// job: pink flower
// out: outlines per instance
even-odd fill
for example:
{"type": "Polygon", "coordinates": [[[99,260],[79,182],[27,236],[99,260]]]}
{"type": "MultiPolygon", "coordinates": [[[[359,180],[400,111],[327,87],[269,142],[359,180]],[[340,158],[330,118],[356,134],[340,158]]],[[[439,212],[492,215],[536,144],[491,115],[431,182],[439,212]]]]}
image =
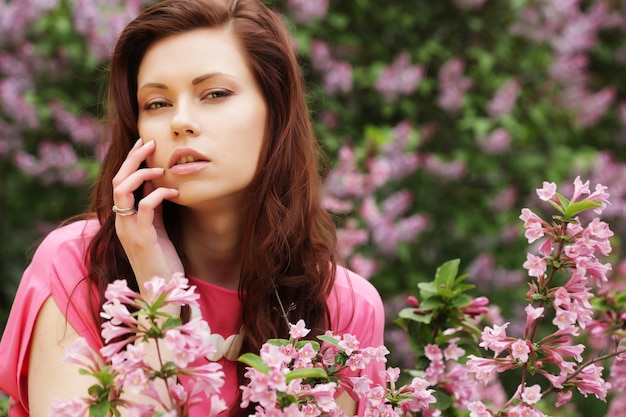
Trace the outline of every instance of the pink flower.
{"type": "Polygon", "coordinates": [[[83,416],[88,415],[89,405],[86,400],[75,398],[68,400],[58,400],[54,401],[50,407],[49,411],[51,416],[60,417],[70,417],[83,416]]]}
{"type": "Polygon", "coordinates": [[[522,404],[520,404],[513,407],[508,411],[507,416],[510,417],[549,417],[532,407],[522,404]]]}
{"type": "Polygon", "coordinates": [[[340,340],[338,344],[344,351],[347,355],[351,355],[354,350],[358,349],[359,345],[359,341],[357,339],[354,335],[348,334],[347,333],[343,335],[342,340],[340,340]]]}
{"type": "Polygon", "coordinates": [[[574,202],[578,200],[583,194],[588,194],[590,193],[589,184],[589,180],[587,180],[584,184],[582,181],[579,176],[577,176],[574,181],[574,192],[572,197],[569,202],[574,202]]]}
{"type": "Polygon", "coordinates": [[[443,355],[438,345],[434,344],[429,344],[424,347],[424,353],[427,358],[432,361],[440,360],[443,359],[443,355]]]}
{"type": "Polygon", "coordinates": [[[547,264],[547,259],[540,257],[534,255],[528,252],[526,262],[524,262],[523,267],[528,270],[529,275],[533,277],[542,278],[546,272],[547,264]]]}
{"type": "Polygon", "coordinates": [[[394,367],[390,367],[385,370],[386,371],[381,371],[381,372],[385,377],[386,382],[393,384],[397,381],[400,375],[400,368],[394,367]]]}
{"type": "Polygon", "coordinates": [[[304,24],[308,23],[311,21],[323,18],[327,12],[329,4],[329,0],[288,0],[287,5],[297,21],[304,24]]]}
{"type": "Polygon", "coordinates": [[[493,413],[488,409],[486,405],[479,401],[471,401],[467,406],[467,408],[470,412],[470,417],[493,417],[493,413]]]}
{"type": "Polygon", "coordinates": [[[291,324],[290,325],[290,336],[294,339],[300,339],[306,336],[310,331],[310,329],[305,328],[305,324],[304,320],[300,319],[295,325],[291,324]]]}
{"type": "Polygon", "coordinates": [[[583,369],[583,371],[577,374],[575,378],[568,380],[576,386],[580,393],[586,397],[589,394],[593,394],[598,398],[605,401],[607,392],[611,387],[611,383],[605,382],[602,378],[603,367],[596,364],[590,364],[583,369]]]}
{"type": "Polygon", "coordinates": [[[456,345],[456,343],[451,343],[444,349],[443,354],[446,360],[451,360],[455,361],[462,357],[465,353],[465,350],[456,345]]]}
{"type": "Polygon", "coordinates": [[[529,344],[527,340],[523,339],[519,339],[513,343],[512,343],[511,347],[511,351],[512,357],[518,360],[523,363],[528,362],[530,350],[529,344]]]}
{"type": "Polygon", "coordinates": [[[85,338],[79,337],[68,346],[65,351],[65,355],[61,360],[65,363],[72,363],[91,370],[95,370],[95,366],[98,364],[98,360],[85,338]]]}
{"type": "Polygon", "coordinates": [[[101,335],[105,342],[106,343],[118,337],[123,336],[127,334],[135,333],[135,329],[125,326],[121,325],[114,325],[109,321],[105,321],[102,325],[101,335]]]}
{"type": "Polygon", "coordinates": [[[135,369],[134,371],[126,375],[124,379],[124,389],[135,395],[140,394],[144,390],[146,385],[148,381],[148,378],[144,370],[140,369],[135,369]]]}
{"type": "Polygon", "coordinates": [[[264,344],[261,350],[260,355],[264,362],[271,368],[279,368],[283,366],[283,364],[291,362],[291,358],[284,354],[280,347],[269,344],[264,344]]]}
{"type": "Polygon", "coordinates": [[[548,182],[544,181],[543,183],[543,187],[539,189],[536,190],[537,194],[541,200],[546,201],[548,201],[554,198],[555,194],[556,194],[557,186],[554,182],[548,182]]]}
{"type": "Polygon", "coordinates": [[[538,319],[543,316],[544,311],[544,307],[535,308],[530,304],[526,306],[525,311],[527,315],[526,329],[529,329],[531,324],[535,322],[538,319]]]}
{"type": "Polygon", "coordinates": [[[480,296],[473,299],[469,304],[464,307],[461,307],[460,310],[466,315],[474,318],[481,315],[487,314],[489,311],[489,299],[484,296],[480,296]]]}
{"type": "Polygon", "coordinates": [[[352,90],[353,82],[353,72],[351,64],[346,61],[332,61],[329,70],[323,75],[323,83],[324,89],[327,94],[332,95],[339,93],[348,93],[352,90]]]}
{"type": "Polygon", "coordinates": [[[461,108],[464,96],[467,90],[471,88],[473,84],[472,80],[463,76],[465,69],[465,62],[460,58],[456,57],[449,60],[440,68],[438,76],[440,86],[440,90],[438,100],[438,105],[443,109],[449,112],[454,113],[458,112],[461,108]]]}
{"type": "Polygon", "coordinates": [[[524,387],[522,391],[521,396],[522,400],[527,404],[534,404],[538,402],[541,398],[541,385],[534,385],[530,387],[524,387]]]}
{"type": "Polygon", "coordinates": [[[385,67],[379,76],[375,86],[376,90],[381,93],[385,101],[392,102],[396,100],[399,95],[409,95],[413,93],[423,78],[426,72],[423,66],[411,65],[409,53],[403,52],[396,55],[393,63],[385,67]]]}
{"type": "Polygon", "coordinates": [[[497,128],[486,136],[477,138],[477,143],[484,153],[491,155],[497,154],[503,152],[508,149],[512,139],[511,135],[509,131],[503,128],[497,128]]]}
{"type": "Polygon", "coordinates": [[[313,359],[317,353],[313,348],[312,343],[307,343],[303,346],[297,351],[297,355],[295,359],[295,363],[294,367],[307,367],[311,364],[313,359]]]}
{"type": "Polygon", "coordinates": [[[525,227],[525,236],[530,244],[541,238],[545,235],[545,230],[541,223],[537,223],[533,222],[534,223],[528,223],[525,227]]]}
{"type": "Polygon", "coordinates": [[[494,374],[506,371],[506,370],[515,368],[515,364],[511,361],[506,359],[498,358],[491,359],[481,358],[474,355],[469,355],[468,357],[467,366],[469,366],[469,372],[473,373],[477,380],[482,382],[486,385],[494,374]]]}
{"type": "Polygon", "coordinates": [[[492,328],[487,326],[483,329],[480,346],[486,349],[489,349],[495,352],[496,355],[509,348],[512,342],[506,335],[506,329],[510,323],[507,322],[501,326],[494,324],[492,328]]]}
{"type": "Polygon", "coordinates": [[[186,305],[190,307],[199,307],[197,300],[201,297],[195,291],[195,286],[188,286],[189,280],[181,273],[174,273],[166,288],[167,296],[165,300],[165,304],[172,304],[180,306],[186,305]]]}
{"type": "Polygon", "coordinates": [[[111,283],[107,285],[107,288],[105,292],[105,297],[107,301],[112,302],[116,301],[123,304],[130,304],[134,305],[137,294],[129,288],[126,280],[120,279],[121,280],[116,280],[111,283]]]}
{"type": "Polygon", "coordinates": [[[573,394],[574,393],[570,390],[561,390],[557,392],[557,400],[555,406],[559,407],[568,403],[571,401],[573,394]]]}
{"type": "Polygon", "coordinates": [[[530,223],[539,223],[543,224],[544,222],[540,217],[527,208],[523,208],[521,211],[521,215],[519,217],[524,223],[525,226],[529,224],[530,223]]]}
{"type": "Polygon", "coordinates": [[[487,111],[490,117],[495,119],[506,115],[510,113],[514,107],[520,90],[520,82],[516,79],[511,79],[501,86],[488,104],[487,111]]]}

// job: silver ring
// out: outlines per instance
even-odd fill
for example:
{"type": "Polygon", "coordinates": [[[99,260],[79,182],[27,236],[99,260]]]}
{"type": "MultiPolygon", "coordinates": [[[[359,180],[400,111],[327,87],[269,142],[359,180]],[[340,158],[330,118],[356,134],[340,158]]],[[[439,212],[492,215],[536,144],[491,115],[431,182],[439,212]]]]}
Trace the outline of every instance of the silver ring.
{"type": "Polygon", "coordinates": [[[113,204],[112,211],[115,213],[120,216],[130,216],[136,214],[137,212],[138,211],[133,208],[119,208],[113,204]]]}

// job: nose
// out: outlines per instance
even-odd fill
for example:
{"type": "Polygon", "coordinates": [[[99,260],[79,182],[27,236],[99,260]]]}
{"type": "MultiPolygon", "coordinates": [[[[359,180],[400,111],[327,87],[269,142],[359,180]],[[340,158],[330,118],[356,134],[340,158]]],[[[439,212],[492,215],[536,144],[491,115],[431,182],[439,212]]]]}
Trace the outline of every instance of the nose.
{"type": "Polygon", "coordinates": [[[176,111],[172,119],[171,124],[172,133],[175,138],[186,135],[189,136],[198,136],[200,129],[193,112],[193,106],[189,104],[181,103],[177,105],[176,111]]]}

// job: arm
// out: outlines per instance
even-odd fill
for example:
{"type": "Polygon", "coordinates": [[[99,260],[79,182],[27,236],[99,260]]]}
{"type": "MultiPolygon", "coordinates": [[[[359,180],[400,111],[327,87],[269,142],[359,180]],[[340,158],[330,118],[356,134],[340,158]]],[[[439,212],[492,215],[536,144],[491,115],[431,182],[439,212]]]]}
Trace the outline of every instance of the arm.
{"type": "Polygon", "coordinates": [[[357,403],[352,399],[348,393],[344,391],[344,392],[339,395],[335,400],[337,405],[343,410],[346,416],[354,416],[357,412],[357,403]]]}
{"type": "Polygon", "coordinates": [[[70,325],[52,297],[49,297],[42,306],[36,321],[30,347],[28,374],[28,389],[30,417],[45,417],[49,415],[48,408],[55,399],[68,399],[87,396],[87,388],[96,382],[91,376],[79,374],[79,366],[61,362],[61,358],[65,355],[65,349],[79,336],[75,329],[70,325]]]}

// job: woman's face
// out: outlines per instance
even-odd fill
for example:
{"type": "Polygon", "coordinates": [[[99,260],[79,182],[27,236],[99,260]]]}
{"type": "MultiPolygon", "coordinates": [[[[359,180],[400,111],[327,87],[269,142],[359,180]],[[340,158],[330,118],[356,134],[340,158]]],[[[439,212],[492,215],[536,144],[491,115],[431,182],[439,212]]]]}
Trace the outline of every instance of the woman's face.
{"type": "Polygon", "coordinates": [[[154,43],[147,51],[139,67],[137,97],[139,110],[138,130],[144,141],[154,140],[156,144],[155,152],[146,159],[148,167],[164,167],[165,173],[154,185],[178,189],[179,193],[175,203],[194,208],[241,208],[245,191],[255,174],[266,127],[267,107],[264,97],[248,65],[245,53],[235,36],[223,28],[206,28],[168,37],[154,43]]]}

